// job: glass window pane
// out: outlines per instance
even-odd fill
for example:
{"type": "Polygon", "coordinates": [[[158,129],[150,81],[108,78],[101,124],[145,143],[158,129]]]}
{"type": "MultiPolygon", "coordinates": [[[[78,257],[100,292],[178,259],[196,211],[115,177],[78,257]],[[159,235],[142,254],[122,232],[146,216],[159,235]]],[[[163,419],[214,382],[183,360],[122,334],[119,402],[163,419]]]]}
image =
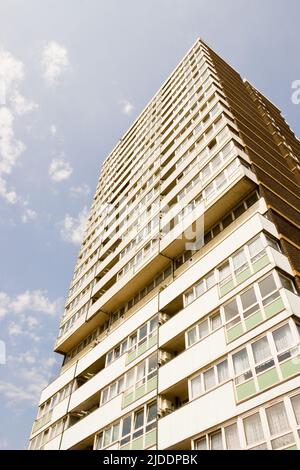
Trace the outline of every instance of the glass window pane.
{"type": "Polygon", "coordinates": [[[136,382],[138,382],[145,377],[146,369],[146,362],[144,362],[137,367],[137,371],[136,382]]]}
{"type": "Polygon", "coordinates": [[[255,363],[257,364],[271,357],[271,353],[267,338],[263,338],[252,344],[252,349],[254,357],[255,363]]]}
{"type": "Polygon", "coordinates": [[[224,309],[225,317],[226,321],[230,321],[230,320],[240,314],[239,313],[239,312],[237,303],[235,299],[223,307],[225,308],[224,309]]]}
{"type": "Polygon", "coordinates": [[[199,375],[191,380],[191,389],[192,399],[201,395],[202,391],[201,379],[201,375],[199,375]]]}
{"type": "Polygon", "coordinates": [[[254,289],[253,287],[252,287],[242,294],[241,295],[241,300],[244,311],[245,310],[257,302],[257,301],[254,289]]]}
{"type": "Polygon", "coordinates": [[[205,321],[199,324],[198,327],[198,331],[199,339],[201,339],[205,337],[209,334],[209,327],[208,320],[205,320],[205,321]]]}
{"type": "Polygon", "coordinates": [[[205,291],[205,287],[204,280],[202,280],[195,286],[196,298],[197,298],[202,295],[205,291]]]}
{"type": "Polygon", "coordinates": [[[241,250],[241,251],[234,255],[232,258],[233,263],[235,270],[237,270],[247,262],[244,250],[241,250]]]}
{"type": "Polygon", "coordinates": [[[197,330],[195,326],[192,330],[188,331],[187,336],[188,342],[188,346],[190,346],[194,344],[197,340],[197,330]]]}
{"type": "Polygon", "coordinates": [[[209,289],[215,285],[215,276],[214,272],[210,273],[206,278],[206,285],[207,289],[209,289]]]}
{"type": "Polygon", "coordinates": [[[207,446],[206,437],[204,437],[200,439],[195,442],[195,450],[207,450],[207,446]]]}
{"type": "Polygon", "coordinates": [[[295,414],[296,420],[298,425],[300,425],[300,395],[297,395],[291,398],[291,400],[293,409],[295,414]]]}
{"type": "Polygon", "coordinates": [[[249,251],[251,258],[252,258],[257,255],[261,250],[262,252],[263,246],[261,238],[258,238],[248,244],[249,251]]]}
{"type": "Polygon", "coordinates": [[[233,361],[235,373],[238,375],[247,370],[250,368],[249,363],[247,351],[248,350],[244,349],[234,354],[233,357],[233,361]]]}
{"type": "Polygon", "coordinates": [[[144,325],[139,329],[139,341],[140,341],[146,338],[147,334],[147,325],[148,324],[144,325]]]}
{"type": "Polygon", "coordinates": [[[144,409],[142,409],[136,412],[135,413],[134,430],[136,430],[143,426],[144,422],[144,409]]]}
{"type": "Polygon", "coordinates": [[[102,445],[106,446],[110,444],[111,440],[111,438],[112,428],[108,428],[110,429],[105,430],[104,435],[104,444],[102,445]]]}
{"type": "Polygon", "coordinates": [[[155,354],[156,355],[152,355],[148,360],[148,374],[152,372],[157,369],[157,355],[155,354]]]}
{"type": "Polygon", "coordinates": [[[259,413],[257,413],[243,420],[246,438],[247,445],[255,444],[256,443],[263,440],[264,438],[263,430],[259,413]]]}
{"type": "Polygon", "coordinates": [[[293,338],[290,327],[289,325],[284,325],[284,326],[276,330],[272,333],[277,351],[280,352],[284,350],[289,348],[293,343],[293,338]]]}
{"type": "Polygon", "coordinates": [[[238,450],[240,449],[240,445],[238,433],[237,424],[233,424],[231,425],[226,427],[225,430],[226,446],[228,450],[238,450]]]}
{"type": "Polygon", "coordinates": [[[221,281],[225,279],[229,276],[231,272],[230,271],[230,267],[228,262],[221,267],[219,269],[219,280],[221,281]]]}
{"type": "Polygon", "coordinates": [[[290,429],[290,428],[287,417],[285,408],[283,403],[279,403],[267,409],[266,408],[266,413],[270,431],[270,434],[273,436],[280,434],[290,429]]]}
{"type": "Polygon", "coordinates": [[[294,292],[294,286],[292,280],[281,274],[279,274],[280,279],[282,287],[284,287],[286,289],[292,291],[290,292],[294,292]]]}
{"type": "Polygon", "coordinates": [[[113,433],[112,442],[113,442],[119,439],[119,423],[113,426],[113,433]]]}
{"type": "Polygon", "coordinates": [[[218,432],[210,436],[210,446],[211,450],[222,450],[223,448],[222,439],[222,435],[221,431],[218,432]]]}
{"type": "Polygon", "coordinates": [[[276,286],[273,276],[274,275],[269,275],[269,276],[260,282],[259,283],[259,287],[261,294],[262,298],[264,298],[277,289],[276,286]]]}
{"type": "Polygon", "coordinates": [[[122,438],[131,432],[131,415],[130,415],[123,419],[122,434],[122,438]]]}
{"type": "Polygon", "coordinates": [[[222,323],[221,321],[221,317],[219,313],[211,317],[211,327],[213,331],[220,327],[222,323]]]}
{"type": "Polygon", "coordinates": [[[228,361],[226,360],[217,365],[217,370],[219,384],[225,381],[229,378],[228,363],[228,361]]]}
{"type": "Polygon", "coordinates": [[[206,391],[210,389],[215,386],[215,373],[214,368],[212,368],[203,373],[204,380],[204,384],[205,388],[206,391]]]}
{"type": "Polygon", "coordinates": [[[156,402],[149,404],[147,408],[148,408],[147,413],[147,423],[149,423],[157,418],[157,406],[156,402]]]}

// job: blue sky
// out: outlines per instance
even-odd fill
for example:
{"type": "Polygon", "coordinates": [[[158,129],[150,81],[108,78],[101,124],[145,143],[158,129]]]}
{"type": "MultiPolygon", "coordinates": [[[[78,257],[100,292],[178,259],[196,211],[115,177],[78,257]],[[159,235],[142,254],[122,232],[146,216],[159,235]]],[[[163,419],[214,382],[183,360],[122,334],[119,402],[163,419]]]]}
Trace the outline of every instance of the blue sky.
{"type": "Polygon", "coordinates": [[[200,36],[282,109],[293,130],[300,135],[300,105],[292,104],[292,82],[300,79],[298,23],[300,11],[299,0],[209,0],[109,0],[59,0],[3,0],[0,5],[0,173],[0,339],[6,343],[6,364],[0,364],[0,448],[21,449],[26,447],[41,388],[58,373],[61,358],[52,352],[65,297],[72,275],[86,214],[97,183],[101,162],[123,134],[196,39],[200,36]]]}

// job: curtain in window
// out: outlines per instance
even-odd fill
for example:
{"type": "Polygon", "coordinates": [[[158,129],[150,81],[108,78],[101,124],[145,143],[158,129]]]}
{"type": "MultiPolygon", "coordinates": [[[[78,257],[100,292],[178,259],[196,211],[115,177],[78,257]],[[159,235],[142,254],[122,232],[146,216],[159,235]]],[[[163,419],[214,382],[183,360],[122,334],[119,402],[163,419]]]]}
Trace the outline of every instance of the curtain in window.
{"type": "Polygon", "coordinates": [[[202,392],[201,380],[201,376],[200,375],[191,380],[191,386],[192,398],[199,397],[202,392]]]}
{"type": "Polygon", "coordinates": [[[298,426],[300,423],[300,395],[297,395],[292,398],[291,399],[292,404],[296,419],[298,426]]]}
{"type": "Polygon", "coordinates": [[[285,431],[289,430],[290,427],[288,421],[284,405],[283,403],[279,403],[267,409],[266,411],[269,427],[271,435],[277,435],[285,431]]]}
{"type": "Polygon", "coordinates": [[[254,357],[255,363],[258,364],[269,358],[270,358],[271,354],[267,338],[263,338],[253,344],[252,345],[252,349],[254,357]]]}
{"type": "Polygon", "coordinates": [[[259,414],[257,413],[245,419],[244,420],[244,426],[247,444],[250,445],[260,441],[264,439],[263,429],[262,426],[259,414]]]}
{"type": "Polygon", "coordinates": [[[225,428],[226,445],[228,450],[236,450],[240,449],[240,445],[238,433],[237,424],[232,425],[225,428]]]}
{"type": "Polygon", "coordinates": [[[250,368],[248,359],[248,355],[246,349],[244,349],[233,355],[233,360],[235,372],[237,375],[242,373],[249,369],[250,368]]]}
{"type": "Polygon", "coordinates": [[[284,326],[278,329],[273,332],[273,336],[275,343],[277,351],[279,352],[289,348],[292,344],[293,343],[293,339],[291,331],[289,325],[284,325],[284,326]]]}
{"type": "Polygon", "coordinates": [[[222,440],[222,436],[221,431],[217,433],[210,436],[210,444],[211,450],[222,450],[223,448],[222,440]]]}
{"type": "Polygon", "coordinates": [[[203,438],[202,438],[195,442],[195,449],[198,450],[207,450],[206,437],[205,437],[203,438]]]}
{"type": "Polygon", "coordinates": [[[228,364],[227,360],[226,360],[217,365],[217,370],[219,383],[226,381],[228,378],[228,364]]]}

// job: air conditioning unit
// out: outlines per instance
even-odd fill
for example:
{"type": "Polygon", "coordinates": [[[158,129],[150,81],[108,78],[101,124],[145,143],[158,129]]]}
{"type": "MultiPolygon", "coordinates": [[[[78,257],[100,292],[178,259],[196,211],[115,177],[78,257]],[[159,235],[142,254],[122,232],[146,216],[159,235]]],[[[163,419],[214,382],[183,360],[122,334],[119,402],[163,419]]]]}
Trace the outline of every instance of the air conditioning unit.
{"type": "Polygon", "coordinates": [[[158,402],[158,416],[161,417],[165,416],[168,414],[169,414],[174,411],[175,408],[172,402],[171,401],[161,397],[159,397],[158,402]]]}
{"type": "Polygon", "coordinates": [[[165,351],[161,351],[160,349],[158,356],[158,365],[161,366],[170,361],[173,357],[174,356],[170,353],[165,351]]]}
{"type": "Polygon", "coordinates": [[[159,315],[159,325],[163,325],[166,321],[168,321],[170,317],[167,313],[161,312],[159,315]]]}

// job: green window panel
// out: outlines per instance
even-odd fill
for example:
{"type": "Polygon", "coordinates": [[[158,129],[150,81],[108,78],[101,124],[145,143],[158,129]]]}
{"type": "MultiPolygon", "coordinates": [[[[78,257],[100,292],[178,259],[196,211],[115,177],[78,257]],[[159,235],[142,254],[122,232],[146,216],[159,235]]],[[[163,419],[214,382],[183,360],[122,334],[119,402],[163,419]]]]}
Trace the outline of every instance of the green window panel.
{"type": "Polygon", "coordinates": [[[297,356],[281,364],[281,368],[282,374],[284,378],[287,378],[300,372],[300,356],[297,356]]]}
{"type": "Polygon", "coordinates": [[[157,377],[154,377],[148,381],[147,386],[147,393],[148,393],[154,390],[157,386],[157,377]]]}
{"type": "Polygon", "coordinates": [[[145,342],[140,346],[139,347],[137,350],[137,357],[138,357],[144,353],[149,347],[147,343],[147,341],[145,342]]]}
{"type": "Polygon", "coordinates": [[[295,445],[292,446],[284,449],[285,450],[298,450],[297,446],[295,445]]]}
{"type": "Polygon", "coordinates": [[[260,391],[266,389],[279,382],[279,379],[278,374],[276,368],[273,368],[261,374],[257,377],[259,387],[260,391]]]}
{"type": "Polygon", "coordinates": [[[123,399],[122,408],[125,408],[126,407],[134,401],[134,394],[135,393],[131,392],[128,394],[123,396],[123,399]]]}
{"type": "Polygon", "coordinates": [[[261,311],[257,311],[245,320],[245,323],[247,331],[252,329],[258,325],[259,324],[263,322],[263,316],[261,311]]]}
{"type": "Polygon", "coordinates": [[[264,256],[252,264],[252,265],[254,272],[255,273],[259,271],[269,264],[269,259],[267,254],[264,255],[264,256]]]}
{"type": "Polygon", "coordinates": [[[149,432],[145,435],[145,448],[151,447],[156,444],[156,429],[153,430],[149,432]]]}
{"type": "Polygon", "coordinates": [[[236,392],[237,400],[238,402],[247,398],[257,393],[256,391],[255,384],[253,379],[250,380],[242,384],[236,385],[236,392]]]}
{"type": "Polygon", "coordinates": [[[244,332],[243,326],[242,323],[240,323],[227,330],[227,342],[229,343],[231,342],[242,335],[244,332]]]}
{"type": "Polygon", "coordinates": [[[156,344],[157,344],[158,339],[158,335],[156,333],[155,335],[151,337],[148,341],[148,349],[149,349],[156,344]]]}
{"type": "Polygon", "coordinates": [[[52,411],[45,416],[41,418],[34,424],[33,428],[33,432],[35,432],[37,431],[44,426],[48,424],[51,420],[52,415],[52,411]]]}
{"type": "Polygon", "coordinates": [[[126,365],[127,365],[133,361],[135,359],[141,355],[148,350],[157,343],[158,336],[156,334],[147,341],[137,348],[138,349],[133,351],[129,353],[128,354],[126,360],[126,365]]]}
{"type": "Polygon", "coordinates": [[[127,354],[126,362],[125,362],[127,366],[130,362],[132,362],[136,357],[136,350],[133,351],[127,354]]]}
{"type": "Polygon", "coordinates": [[[135,395],[134,400],[136,400],[142,397],[146,392],[146,388],[145,384],[139,387],[135,390],[135,395]]]}
{"type": "Polygon", "coordinates": [[[240,273],[236,276],[236,280],[238,285],[245,281],[247,279],[252,275],[250,268],[248,268],[244,270],[244,271],[240,273]]]}
{"type": "Polygon", "coordinates": [[[231,280],[229,281],[221,287],[220,288],[220,295],[221,297],[225,295],[229,292],[234,288],[234,282],[235,281],[231,280]]]}
{"type": "Polygon", "coordinates": [[[132,441],[132,444],[131,449],[134,450],[142,450],[143,448],[143,436],[140,437],[132,441]]]}
{"type": "Polygon", "coordinates": [[[283,301],[280,296],[279,298],[275,300],[270,304],[265,307],[265,313],[267,318],[270,318],[278,313],[283,310],[285,309],[283,301]]]}
{"type": "Polygon", "coordinates": [[[132,443],[127,443],[129,444],[126,444],[120,447],[120,450],[130,450],[131,444],[132,443]]]}

